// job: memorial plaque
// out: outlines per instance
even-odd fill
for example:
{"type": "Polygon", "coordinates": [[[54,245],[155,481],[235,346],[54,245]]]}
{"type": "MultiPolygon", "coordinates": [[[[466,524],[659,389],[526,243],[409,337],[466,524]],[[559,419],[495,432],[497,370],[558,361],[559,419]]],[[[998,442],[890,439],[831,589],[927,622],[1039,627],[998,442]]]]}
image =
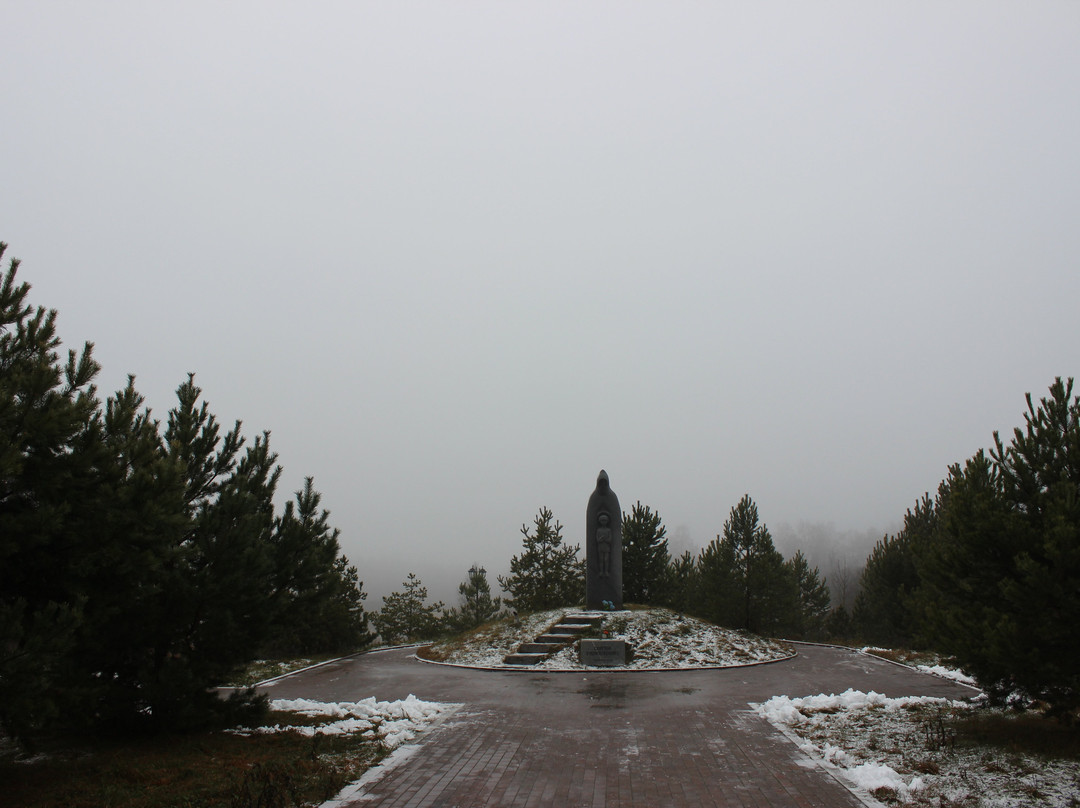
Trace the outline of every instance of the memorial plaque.
{"type": "Polygon", "coordinates": [[[626,662],[626,644],[624,640],[581,639],[579,650],[579,661],[585,665],[600,667],[611,667],[624,666],[626,662]]]}

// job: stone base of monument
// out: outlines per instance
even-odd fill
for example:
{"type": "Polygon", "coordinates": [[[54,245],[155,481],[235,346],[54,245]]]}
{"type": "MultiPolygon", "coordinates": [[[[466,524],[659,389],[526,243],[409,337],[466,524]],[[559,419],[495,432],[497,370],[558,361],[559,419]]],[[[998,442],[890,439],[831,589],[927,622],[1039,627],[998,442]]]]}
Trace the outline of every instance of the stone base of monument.
{"type": "Polygon", "coordinates": [[[574,641],[580,635],[600,627],[603,619],[602,615],[576,614],[572,613],[563,616],[561,620],[531,642],[521,643],[515,652],[505,656],[503,662],[508,665],[535,665],[574,641]]]}
{"type": "Polygon", "coordinates": [[[624,640],[610,639],[582,639],[579,646],[579,661],[584,665],[600,667],[615,667],[627,665],[627,646],[624,640]]]}

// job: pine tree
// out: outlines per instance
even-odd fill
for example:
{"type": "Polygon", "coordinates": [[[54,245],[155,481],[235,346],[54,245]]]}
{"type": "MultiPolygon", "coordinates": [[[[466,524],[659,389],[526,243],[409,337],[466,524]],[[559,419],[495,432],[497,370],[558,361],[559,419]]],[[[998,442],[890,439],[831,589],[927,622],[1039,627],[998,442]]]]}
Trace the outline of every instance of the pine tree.
{"type": "Polygon", "coordinates": [[[130,379],[127,388],[108,400],[103,422],[107,459],[97,468],[108,505],[85,509],[76,533],[98,550],[84,554],[87,627],[77,657],[83,675],[100,683],[98,722],[178,728],[199,726],[220,714],[224,705],[211,691],[238,665],[252,658],[268,629],[271,603],[271,535],[274,522],[272,500],[280,470],[265,433],[245,448],[239,424],[221,440],[216,422],[191,377],[180,387],[163,436],[130,379]]]}
{"type": "Polygon", "coordinates": [[[367,597],[356,566],[352,565],[346,556],[342,555],[335,560],[334,567],[335,583],[322,601],[320,613],[314,624],[327,627],[326,639],[319,644],[320,650],[338,652],[359,650],[371,643],[375,636],[369,629],[369,616],[362,606],[367,597]]]}
{"type": "Polygon", "coordinates": [[[953,654],[993,695],[1001,696],[1016,688],[1048,703],[1056,714],[1068,715],[1080,707],[1080,654],[1074,636],[1080,615],[1080,398],[1072,396],[1073,380],[1057,379],[1037,408],[1028,394],[1024,429],[1017,428],[1007,446],[996,432],[990,458],[981,451],[963,465],[951,467],[934,541],[919,556],[921,587],[919,594],[923,630],[941,651],[953,654]]]}
{"type": "Polygon", "coordinates": [[[724,523],[723,540],[730,545],[735,565],[735,584],[739,602],[738,627],[749,631],[758,629],[759,617],[759,605],[763,599],[760,585],[765,577],[762,570],[766,554],[771,547],[771,541],[767,532],[758,523],[758,508],[747,494],[731,511],[728,520],[724,523]]]}
{"type": "Polygon", "coordinates": [[[307,477],[302,490],[294,492],[295,501],[286,502],[283,513],[276,519],[271,538],[272,572],[271,609],[272,621],[271,644],[279,654],[309,653],[306,643],[321,592],[331,584],[334,561],[339,553],[338,530],[329,527],[329,512],[319,510],[321,495],[314,489],[313,478],[307,477]]]}
{"type": "MultiPolygon", "coordinates": [[[[68,662],[80,627],[85,596],[72,572],[81,560],[72,552],[70,525],[84,498],[97,496],[92,465],[100,450],[100,435],[94,421],[98,403],[92,382],[99,369],[88,342],[79,354],[70,350],[65,364],[57,354],[56,313],[27,303],[29,284],[16,282],[19,261],[12,259],[0,283],[0,724],[10,734],[23,740],[61,711],[65,697],[71,695],[68,662]]],[[[0,243],[0,259],[8,245],[0,243]]]]}
{"type": "Polygon", "coordinates": [[[847,643],[853,635],[853,627],[851,618],[844,604],[840,604],[831,610],[826,618],[824,630],[826,639],[836,642],[847,643]]]}
{"type": "Polygon", "coordinates": [[[733,626],[738,624],[740,611],[739,589],[736,577],[736,563],[733,545],[717,536],[700,551],[694,566],[696,586],[692,589],[692,598],[686,609],[688,613],[696,615],[719,625],[733,626]]]}
{"type": "Polygon", "coordinates": [[[167,456],[157,423],[129,378],[127,387],[108,399],[101,425],[105,451],[97,464],[98,496],[85,502],[70,535],[81,543],[79,577],[85,593],[85,621],[74,661],[82,683],[92,683],[94,692],[86,694],[87,700],[99,705],[98,713],[77,712],[96,721],[128,723],[145,709],[144,686],[152,666],[152,653],[161,617],[171,606],[168,568],[187,523],[183,506],[183,482],[180,467],[167,456]]]}
{"type": "Polygon", "coordinates": [[[640,501],[635,504],[630,515],[623,514],[622,534],[623,601],[642,604],[658,604],[663,602],[668,568],[670,561],[666,536],[666,530],[658,513],[653,513],[648,506],[642,506],[640,501]]]}
{"type": "Polygon", "coordinates": [[[861,577],[852,616],[854,627],[864,641],[890,647],[910,647],[916,643],[918,617],[913,597],[920,584],[918,556],[933,540],[939,516],[939,504],[947,493],[947,486],[943,483],[935,500],[927,494],[905,513],[903,529],[894,536],[887,536],[877,543],[868,558],[861,577]]]}
{"type": "Polygon", "coordinates": [[[428,593],[421,581],[415,574],[409,573],[403,584],[404,590],[394,592],[383,598],[383,608],[371,618],[379,635],[384,643],[391,644],[422,641],[432,639],[440,633],[443,626],[441,613],[445,605],[441,602],[427,604],[428,593]]]}
{"type": "Polygon", "coordinates": [[[795,591],[781,555],[774,547],[771,536],[766,527],[758,524],[758,508],[746,494],[731,511],[724,525],[723,535],[703,550],[698,565],[701,572],[702,600],[708,617],[719,623],[757,633],[778,632],[795,611],[795,591]]]}
{"type": "Polygon", "coordinates": [[[702,614],[698,602],[701,574],[695,559],[688,549],[680,556],[670,561],[665,575],[664,604],[677,612],[689,614],[702,614]]]}
{"type": "Polygon", "coordinates": [[[272,500],[281,471],[269,446],[268,432],[246,447],[239,422],[223,436],[191,375],[177,390],[177,405],[170,411],[164,437],[167,457],[178,465],[183,487],[181,507],[185,522],[167,556],[152,638],[140,691],[146,707],[140,711],[153,725],[175,727],[196,726],[214,718],[221,705],[209,688],[222,683],[236,666],[253,658],[269,627],[268,605],[272,588],[271,537],[274,521],[272,500]]]}
{"type": "Polygon", "coordinates": [[[295,492],[295,500],[286,503],[282,514],[276,519],[271,539],[273,581],[269,611],[272,616],[270,638],[263,653],[275,656],[357,650],[370,639],[367,629],[367,617],[362,608],[362,601],[366,596],[361,590],[350,592],[359,582],[349,584],[349,577],[356,579],[356,569],[338,563],[340,531],[329,526],[329,511],[320,508],[321,494],[314,489],[313,478],[307,477],[302,490],[295,492]]]}
{"type": "Polygon", "coordinates": [[[447,614],[447,624],[456,630],[461,631],[469,630],[489,621],[497,615],[501,606],[501,598],[492,598],[485,568],[475,564],[468,571],[468,578],[459,584],[459,606],[450,610],[447,614]]]}
{"type": "Polygon", "coordinates": [[[579,604],[585,599],[585,562],[576,558],[581,546],[564,545],[561,533],[562,527],[549,509],[542,507],[534,520],[535,534],[526,525],[522,526],[524,552],[511,558],[510,576],[498,578],[500,585],[511,597],[506,600],[506,605],[520,613],[538,611],[579,604]]]}
{"type": "Polygon", "coordinates": [[[828,615],[831,598],[829,589],[825,580],[821,578],[817,569],[811,567],[800,549],[792,558],[785,562],[789,577],[793,584],[797,595],[795,602],[796,609],[790,621],[788,636],[794,639],[821,640],[825,632],[825,622],[828,615]]]}
{"type": "Polygon", "coordinates": [[[337,533],[329,528],[310,481],[284,516],[275,519],[273,499],[280,472],[266,432],[247,445],[238,423],[224,436],[191,377],[179,387],[164,433],[131,380],[101,407],[91,382],[98,371],[90,344],[60,361],[55,312],[28,305],[29,285],[16,282],[17,261],[12,261],[0,284],[0,728],[23,741],[62,715],[65,724],[182,728],[197,726],[225,712],[261,703],[251,692],[227,704],[212,691],[240,663],[248,661],[266,638],[274,620],[288,614],[331,642],[357,647],[370,640],[357,570],[338,554],[337,533]]]}

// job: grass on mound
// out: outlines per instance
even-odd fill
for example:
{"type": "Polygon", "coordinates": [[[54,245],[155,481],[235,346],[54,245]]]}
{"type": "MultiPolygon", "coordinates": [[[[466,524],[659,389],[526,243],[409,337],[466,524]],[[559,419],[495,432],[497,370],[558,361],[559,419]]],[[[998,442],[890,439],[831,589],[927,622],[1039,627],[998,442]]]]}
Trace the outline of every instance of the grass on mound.
{"type": "MultiPolygon", "coordinates": [[[[169,735],[121,741],[50,742],[33,761],[16,761],[12,750],[0,757],[0,804],[7,808],[261,808],[318,805],[331,798],[388,754],[381,742],[348,735],[317,735],[310,737],[287,731],[246,737],[226,732],[169,735]]],[[[266,724],[311,725],[311,719],[291,713],[271,711],[266,724]]]]}
{"type": "Polygon", "coordinates": [[[238,688],[254,686],[264,681],[286,674],[295,672],[305,668],[335,659],[340,658],[343,654],[326,654],[283,660],[255,660],[232,674],[227,686],[238,688]]]}
{"type": "Polygon", "coordinates": [[[569,610],[560,609],[527,615],[511,615],[484,624],[417,650],[417,657],[440,662],[452,661],[476,648],[488,648],[501,651],[506,654],[511,653],[522,642],[530,640],[569,610]]]}
{"type": "Polygon", "coordinates": [[[940,665],[947,667],[958,668],[959,664],[955,658],[943,656],[935,652],[926,650],[915,650],[899,648],[887,648],[868,646],[864,650],[876,656],[895,662],[914,667],[921,665],[935,666],[940,665]]]}

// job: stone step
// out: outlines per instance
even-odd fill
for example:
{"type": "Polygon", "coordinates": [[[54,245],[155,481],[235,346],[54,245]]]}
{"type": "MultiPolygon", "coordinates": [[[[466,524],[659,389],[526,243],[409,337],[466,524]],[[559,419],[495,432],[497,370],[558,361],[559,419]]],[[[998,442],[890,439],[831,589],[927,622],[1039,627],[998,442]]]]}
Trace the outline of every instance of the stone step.
{"type": "Polygon", "coordinates": [[[562,648],[563,643],[543,642],[524,642],[518,646],[517,653],[522,654],[542,654],[545,656],[552,654],[562,648]]]}
{"type": "Polygon", "coordinates": [[[568,644],[574,640],[577,635],[571,634],[560,634],[546,633],[535,638],[534,642],[539,643],[550,644],[556,646],[560,646],[568,644]]]}
{"type": "Polygon", "coordinates": [[[506,655],[503,660],[504,664],[513,665],[534,665],[544,660],[549,655],[546,653],[523,653],[519,652],[506,655]]]}
{"type": "Polygon", "coordinates": [[[603,619],[603,615],[577,614],[570,614],[565,616],[559,621],[563,624],[584,625],[595,627],[601,626],[603,619]]]}
{"type": "Polygon", "coordinates": [[[587,632],[592,626],[581,624],[573,624],[561,623],[553,626],[548,630],[548,634],[559,635],[577,635],[587,632]]]}

